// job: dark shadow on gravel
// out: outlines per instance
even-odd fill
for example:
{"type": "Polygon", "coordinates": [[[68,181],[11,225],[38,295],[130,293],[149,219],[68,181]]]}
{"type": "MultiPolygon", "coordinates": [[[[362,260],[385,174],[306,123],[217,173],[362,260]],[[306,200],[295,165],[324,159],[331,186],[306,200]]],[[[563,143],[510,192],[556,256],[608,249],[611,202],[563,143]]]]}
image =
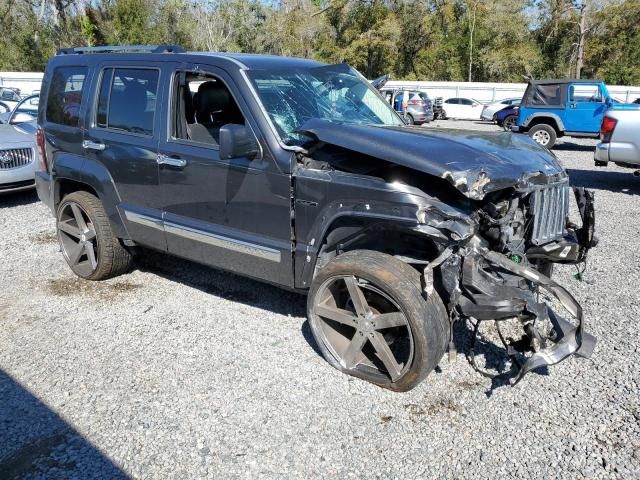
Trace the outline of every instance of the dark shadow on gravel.
{"type": "Polygon", "coordinates": [[[6,208],[10,208],[18,206],[28,205],[40,201],[35,190],[30,190],[24,192],[0,194],[0,209],[6,208]]]}
{"type": "MultiPolygon", "coordinates": [[[[477,371],[478,377],[490,379],[491,384],[485,394],[489,399],[497,388],[511,386],[520,368],[514,365],[511,369],[507,364],[508,358],[506,350],[502,344],[489,341],[480,336],[475,344],[473,344],[474,336],[473,328],[465,321],[459,321],[455,323],[453,335],[455,344],[459,354],[462,354],[471,365],[472,351],[475,355],[477,365],[490,374],[501,374],[493,378],[486,377],[477,371]]],[[[547,367],[543,367],[532,371],[529,375],[536,374],[547,376],[549,372],[547,367]]],[[[524,362],[525,358],[521,355],[518,355],[520,361],[524,362]]],[[[526,377],[521,381],[526,383],[526,377]]],[[[445,356],[442,361],[447,361],[445,356]]],[[[458,362],[462,359],[458,357],[458,362]]]]}
{"type": "Polygon", "coordinates": [[[553,148],[553,150],[565,151],[588,152],[595,152],[595,145],[587,145],[568,142],[557,143],[553,148]]]}
{"type": "Polygon", "coordinates": [[[186,260],[143,248],[135,258],[136,265],[139,269],[188,286],[218,297],[271,311],[275,313],[297,317],[306,317],[306,297],[297,293],[288,291],[259,281],[250,279],[228,272],[218,270],[186,260]]]}
{"type": "Polygon", "coordinates": [[[583,187],[598,190],[605,190],[617,193],[622,193],[632,195],[636,195],[640,194],[640,178],[632,176],[633,170],[621,171],[608,170],[603,167],[593,170],[567,169],[570,179],[571,186],[583,187]]]}
{"type": "Polygon", "coordinates": [[[322,357],[322,353],[314,337],[308,320],[305,320],[301,328],[301,332],[304,338],[312,349],[316,352],[315,353],[322,357]]]}
{"type": "Polygon", "coordinates": [[[9,375],[0,370],[0,478],[7,480],[32,478],[55,479],[77,478],[88,479],[125,479],[129,478],[123,471],[71,426],[9,375]]]}

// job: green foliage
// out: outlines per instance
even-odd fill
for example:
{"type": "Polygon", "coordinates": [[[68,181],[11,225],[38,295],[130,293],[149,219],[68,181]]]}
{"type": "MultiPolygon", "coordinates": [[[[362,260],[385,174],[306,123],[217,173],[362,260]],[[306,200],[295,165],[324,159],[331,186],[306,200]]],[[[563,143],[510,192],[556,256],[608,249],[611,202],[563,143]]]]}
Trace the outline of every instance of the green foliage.
{"type": "Polygon", "coordinates": [[[0,70],[41,70],[56,48],[74,45],[173,43],[195,50],[252,52],[313,58],[328,62],[348,62],[370,78],[391,72],[393,78],[461,81],[465,80],[521,82],[526,78],[565,77],[577,71],[580,19],[583,24],[584,63],[581,77],[599,77],[610,83],[640,84],[640,0],[502,0],[491,2],[483,0],[94,0],[0,0],[1,47],[0,70]]]}

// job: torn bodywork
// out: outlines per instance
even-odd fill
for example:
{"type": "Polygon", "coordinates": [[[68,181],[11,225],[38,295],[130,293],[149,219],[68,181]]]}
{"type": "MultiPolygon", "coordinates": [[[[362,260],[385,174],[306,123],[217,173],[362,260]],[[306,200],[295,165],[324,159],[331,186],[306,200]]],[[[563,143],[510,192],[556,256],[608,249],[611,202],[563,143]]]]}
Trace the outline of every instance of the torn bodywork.
{"type": "Polygon", "coordinates": [[[582,309],[570,293],[551,278],[553,263],[584,265],[589,249],[595,246],[593,194],[586,189],[570,187],[568,176],[552,153],[524,137],[507,133],[483,134],[472,132],[434,132],[419,128],[337,125],[314,119],[299,130],[314,140],[298,158],[301,167],[296,178],[297,203],[296,231],[306,233],[311,242],[304,245],[305,264],[319,269],[333,256],[349,249],[365,248],[389,250],[389,243],[393,242],[395,255],[424,272],[425,294],[435,288],[447,304],[452,326],[457,319],[503,322],[517,320],[524,330],[521,341],[504,347],[515,360],[514,350],[528,354],[526,361],[521,362],[515,383],[531,370],[556,363],[574,354],[588,357],[594,349],[595,339],[584,331],[582,309]],[[538,297],[545,290],[574,318],[574,323],[567,322],[538,297]],[[329,226],[336,218],[372,217],[372,223],[346,224],[333,231],[329,226]],[[582,221],[580,226],[568,221],[571,194],[576,198],[582,221]],[[313,208],[321,211],[319,225],[307,226],[313,208]],[[326,198],[334,199],[323,204],[314,193],[320,180],[326,198]],[[315,242],[322,243],[315,264],[310,253],[315,242]],[[368,244],[372,238],[380,238],[379,245],[368,244]],[[388,228],[395,233],[382,238],[388,228]],[[409,211],[413,212],[413,219],[406,218],[409,211]],[[415,236],[424,240],[415,243],[415,236]]]}

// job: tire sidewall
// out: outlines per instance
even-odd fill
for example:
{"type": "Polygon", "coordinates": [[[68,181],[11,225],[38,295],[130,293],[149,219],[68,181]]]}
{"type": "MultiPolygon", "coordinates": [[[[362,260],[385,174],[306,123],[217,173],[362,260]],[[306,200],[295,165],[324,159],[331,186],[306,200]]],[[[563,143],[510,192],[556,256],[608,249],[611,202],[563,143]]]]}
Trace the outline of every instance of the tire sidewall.
{"type": "Polygon", "coordinates": [[[100,277],[101,267],[103,266],[104,250],[104,244],[105,242],[104,235],[94,211],[94,207],[85,200],[84,195],[75,192],[68,195],[60,202],[56,215],[56,233],[61,250],[62,244],[60,238],[61,233],[57,226],[60,219],[60,215],[62,211],[68,204],[73,203],[78,204],[89,218],[90,221],[94,228],[96,235],[96,256],[97,266],[90,275],[83,275],[77,271],[69,262],[65,253],[63,253],[65,260],[75,275],[81,278],[89,280],[100,277]]]}
{"type": "Polygon", "coordinates": [[[548,133],[550,138],[548,144],[544,145],[536,141],[539,145],[549,149],[553,148],[557,139],[557,135],[554,128],[549,125],[545,124],[539,124],[532,127],[529,131],[529,136],[533,139],[534,134],[539,131],[544,131],[548,133]]]}
{"type": "MultiPolygon", "coordinates": [[[[326,360],[335,368],[343,372],[356,377],[363,378],[357,370],[350,370],[344,369],[329,347],[324,344],[317,317],[313,313],[315,297],[322,286],[333,278],[352,275],[367,281],[393,299],[398,305],[408,321],[414,345],[412,364],[402,377],[392,383],[382,383],[372,382],[380,386],[396,391],[406,391],[417,385],[436,366],[442,351],[442,346],[438,346],[437,338],[427,333],[426,322],[434,320],[428,317],[438,314],[437,309],[433,308],[422,296],[420,289],[415,286],[409,287],[409,278],[402,282],[404,288],[396,288],[393,284],[400,275],[395,270],[386,272],[395,277],[392,282],[384,282],[375,274],[371,265],[363,262],[359,264],[357,268],[346,264],[348,252],[336,258],[320,271],[314,279],[307,300],[307,314],[311,330],[317,345],[326,360]]],[[[388,255],[360,250],[359,252],[376,253],[380,258],[385,257],[393,258],[388,255]]]]}

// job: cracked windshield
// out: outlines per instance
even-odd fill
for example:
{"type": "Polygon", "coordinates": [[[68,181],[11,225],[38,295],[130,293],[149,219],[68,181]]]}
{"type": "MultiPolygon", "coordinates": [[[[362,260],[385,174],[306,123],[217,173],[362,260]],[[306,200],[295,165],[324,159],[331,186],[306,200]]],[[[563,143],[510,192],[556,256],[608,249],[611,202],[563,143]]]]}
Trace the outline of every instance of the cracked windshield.
{"type": "Polygon", "coordinates": [[[298,131],[305,122],[313,118],[328,120],[337,123],[343,123],[369,125],[403,125],[402,121],[393,110],[357,72],[346,64],[339,64],[322,67],[299,70],[290,69],[282,71],[251,71],[250,76],[257,89],[261,101],[284,143],[290,145],[302,145],[311,139],[298,131]]]}

